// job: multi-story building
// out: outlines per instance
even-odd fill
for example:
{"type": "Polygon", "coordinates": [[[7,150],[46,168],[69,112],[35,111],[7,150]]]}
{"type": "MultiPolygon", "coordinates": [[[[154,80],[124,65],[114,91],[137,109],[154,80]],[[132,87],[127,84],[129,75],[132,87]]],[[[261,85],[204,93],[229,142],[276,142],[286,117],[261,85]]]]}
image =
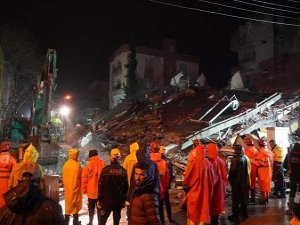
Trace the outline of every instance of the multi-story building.
{"type": "MultiPolygon", "coordinates": [[[[178,53],[176,49],[176,41],[168,39],[164,39],[162,42],[162,48],[160,49],[138,46],[135,47],[137,64],[136,73],[139,87],[145,90],[154,88],[155,87],[162,87],[168,85],[173,77],[181,71],[191,81],[195,81],[199,75],[199,61],[200,63],[199,57],[178,53]]],[[[124,44],[115,50],[110,60],[110,69],[109,73],[110,77],[109,84],[109,107],[112,108],[114,107],[124,100],[125,96],[124,88],[127,86],[127,68],[125,67],[128,63],[128,55],[130,52],[129,44],[124,44]]]]}
{"type": "MultiPolygon", "coordinates": [[[[297,87],[295,85],[300,83],[300,51],[299,36],[300,28],[298,27],[261,22],[255,22],[251,21],[239,26],[239,27],[231,36],[231,49],[239,54],[239,69],[243,78],[245,86],[249,88],[261,90],[280,91],[290,90],[297,87]]],[[[271,20],[272,18],[267,19],[271,20]]]]}

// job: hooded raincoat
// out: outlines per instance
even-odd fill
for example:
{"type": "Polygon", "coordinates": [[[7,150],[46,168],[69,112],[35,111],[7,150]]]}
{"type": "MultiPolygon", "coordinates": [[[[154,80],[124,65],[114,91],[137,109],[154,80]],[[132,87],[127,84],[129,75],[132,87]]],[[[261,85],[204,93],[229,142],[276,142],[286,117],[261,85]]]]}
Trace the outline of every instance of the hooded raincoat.
{"type": "Polygon", "coordinates": [[[265,147],[260,147],[259,150],[259,152],[256,158],[256,159],[258,163],[258,180],[259,188],[261,192],[265,192],[269,193],[271,191],[272,171],[272,157],[272,152],[271,152],[265,147]]]}
{"type": "Polygon", "coordinates": [[[78,213],[82,207],[82,202],[81,181],[81,173],[82,171],[80,165],[78,161],[79,151],[76,149],[70,149],[69,152],[69,158],[65,164],[64,165],[62,171],[62,177],[64,186],[65,204],[65,214],[68,215],[78,214],[78,213]]]}
{"type": "Polygon", "coordinates": [[[249,159],[251,164],[250,181],[250,189],[255,189],[256,187],[256,178],[258,175],[258,167],[257,163],[256,158],[258,154],[258,151],[254,146],[250,146],[250,145],[246,147],[245,152],[245,157],[246,155],[249,159]]]}
{"type": "Polygon", "coordinates": [[[134,165],[138,162],[137,161],[136,153],[139,148],[139,146],[137,142],[135,142],[130,145],[130,154],[126,156],[123,163],[123,167],[127,170],[128,184],[130,184],[131,176],[134,165]]]}
{"type": "Polygon", "coordinates": [[[232,212],[234,216],[238,216],[240,214],[246,215],[247,213],[247,209],[249,190],[249,186],[250,182],[249,177],[250,166],[248,164],[251,162],[245,157],[243,152],[239,153],[236,153],[231,160],[230,168],[228,176],[228,179],[231,185],[232,189],[232,212]]]}
{"type": "Polygon", "coordinates": [[[0,153],[0,209],[5,203],[2,196],[8,189],[9,180],[11,172],[13,168],[16,164],[16,160],[11,155],[8,151],[4,151],[0,153]]]}
{"type": "MultiPolygon", "coordinates": [[[[25,163],[30,162],[36,163],[38,159],[39,155],[39,154],[35,147],[31,144],[25,149],[23,160],[23,161],[19,163],[15,166],[14,167],[11,173],[9,181],[9,189],[16,186],[18,184],[18,180],[20,176],[20,169],[25,163]]],[[[43,168],[38,164],[37,164],[42,175],[42,184],[43,182],[42,190],[44,190],[43,172],[43,168]]]]}
{"type": "Polygon", "coordinates": [[[217,182],[214,187],[213,190],[213,194],[211,202],[210,213],[213,217],[214,216],[221,214],[225,212],[225,199],[226,195],[227,177],[227,171],[226,166],[224,160],[219,157],[218,154],[219,149],[217,145],[213,143],[211,143],[207,145],[208,151],[208,156],[209,160],[212,164],[214,169],[217,176],[217,182]]]}
{"type": "Polygon", "coordinates": [[[210,217],[210,204],[212,197],[213,192],[213,188],[217,180],[216,176],[215,171],[212,164],[205,158],[205,152],[203,148],[199,148],[195,151],[193,151],[193,160],[189,161],[184,175],[184,179],[183,183],[188,189],[186,196],[187,211],[187,215],[188,223],[193,222],[191,223],[202,222],[209,223],[210,217]]]}
{"type": "Polygon", "coordinates": [[[170,171],[169,171],[167,162],[163,159],[162,158],[162,154],[160,153],[150,153],[150,159],[156,163],[158,167],[160,182],[160,198],[161,200],[165,199],[165,195],[168,189],[170,180],[170,171]]]}

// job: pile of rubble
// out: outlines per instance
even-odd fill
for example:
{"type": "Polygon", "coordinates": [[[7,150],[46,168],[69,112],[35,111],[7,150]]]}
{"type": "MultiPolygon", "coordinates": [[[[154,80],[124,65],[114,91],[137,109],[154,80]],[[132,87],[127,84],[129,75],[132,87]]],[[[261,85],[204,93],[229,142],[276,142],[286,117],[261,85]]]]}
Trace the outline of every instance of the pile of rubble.
{"type": "Polygon", "coordinates": [[[183,169],[186,160],[186,156],[191,147],[193,139],[197,138],[202,139],[206,138],[216,140],[229,140],[236,136],[244,135],[262,127],[273,126],[280,126],[294,118],[299,118],[298,108],[300,100],[298,96],[284,96],[280,93],[272,93],[252,92],[245,90],[227,90],[223,92],[216,90],[196,88],[192,88],[182,92],[174,93],[167,95],[156,96],[149,97],[143,101],[134,101],[122,103],[112,110],[105,113],[94,120],[94,131],[90,131],[91,141],[81,148],[86,149],[96,148],[104,151],[108,151],[113,147],[119,147],[125,157],[129,152],[129,145],[137,140],[142,148],[154,140],[159,141],[162,145],[169,146],[169,156],[174,162],[178,163],[178,168],[183,169]]]}

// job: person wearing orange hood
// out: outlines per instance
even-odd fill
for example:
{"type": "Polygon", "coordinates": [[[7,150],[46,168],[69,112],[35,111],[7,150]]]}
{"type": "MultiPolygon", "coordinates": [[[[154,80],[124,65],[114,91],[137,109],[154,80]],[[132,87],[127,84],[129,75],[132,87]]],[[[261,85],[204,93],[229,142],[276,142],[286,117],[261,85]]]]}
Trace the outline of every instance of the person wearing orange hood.
{"type": "Polygon", "coordinates": [[[206,147],[201,143],[199,139],[194,139],[193,142],[193,148],[189,153],[187,160],[187,165],[191,162],[196,158],[197,153],[198,149],[199,151],[203,151],[206,147]]]}
{"type": "Polygon", "coordinates": [[[82,170],[80,165],[78,161],[79,151],[76,149],[70,149],[69,152],[69,158],[64,165],[62,171],[62,178],[64,187],[65,207],[65,225],[69,225],[70,215],[73,215],[73,225],[79,225],[79,217],[78,213],[82,207],[82,203],[81,180],[81,176],[82,170]]]}
{"type": "Polygon", "coordinates": [[[226,195],[227,177],[227,172],[226,165],[223,159],[221,159],[218,155],[219,147],[214,143],[209,143],[207,146],[207,155],[209,160],[212,164],[214,169],[217,176],[217,182],[214,186],[213,189],[213,193],[212,197],[210,210],[211,220],[211,225],[218,225],[219,217],[219,215],[225,212],[225,199],[226,195]]]}
{"type": "Polygon", "coordinates": [[[42,174],[41,177],[41,188],[44,193],[45,191],[44,174],[42,166],[41,166],[38,164],[37,163],[38,157],[39,159],[39,154],[35,147],[31,143],[24,146],[24,154],[22,162],[19,163],[15,165],[10,175],[9,182],[9,189],[18,185],[18,179],[20,176],[20,169],[24,164],[29,163],[36,163],[40,172],[42,174]]]}
{"type": "Polygon", "coordinates": [[[258,142],[259,148],[259,152],[256,158],[256,159],[258,163],[258,181],[259,187],[261,194],[261,198],[259,202],[259,203],[264,205],[268,204],[268,200],[270,191],[271,191],[272,171],[272,160],[273,162],[272,156],[272,152],[269,151],[267,147],[266,148],[267,143],[265,138],[261,138],[258,142]]]}
{"type": "Polygon", "coordinates": [[[139,146],[137,142],[135,142],[130,145],[130,154],[126,156],[123,163],[123,167],[127,170],[128,184],[129,185],[130,185],[131,177],[134,165],[138,162],[136,155],[136,153],[139,148],[139,146]]]}
{"type": "Polygon", "coordinates": [[[4,141],[1,143],[0,150],[1,150],[0,157],[0,202],[0,208],[5,205],[4,199],[3,198],[3,194],[8,191],[8,187],[10,175],[13,168],[16,164],[16,161],[14,157],[12,157],[9,151],[10,149],[10,144],[8,141],[4,141]]]}
{"type": "Polygon", "coordinates": [[[187,218],[187,225],[201,225],[205,223],[209,223],[210,219],[210,207],[212,196],[213,188],[217,180],[215,172],[213,166],[209,160],[204,157],[206,153],[204,148],[201,148],[193,153],[193,160],[188,163],[185,171],[184,176],[183,184],[185,187],[186,192],[187,218]]]}
{"type": "Polygon", "coordinates": [[[169,190],[171,187],[172,180],[174,179],[173,170],[173,165],[171,159],[169,159],[166,155],[166,147],[162,145],[160,147],[159,153],[161,153],[162,159],[166,161],[168,168],[170,176],[168,188],[166,191],[164,200],[163,201],[166,207],[167,215],[169,222],[169,223],[173,223],[172,212],[170,200],[169,194],[169,190]]]}
{"type": "Polygon", "coordinates": [[[255,203],[256,185],[256,179],[258,175],[258,165],[256,159],[256,158],[258,154],[258,150],[254,147],[254,143],[252,139],[248,137],[247,136],[244,140],[245,146],[246,144],[245,152],[245,156],[247,156],[249,158],[251,167],[250,178],[250,202],[255,203]]]}

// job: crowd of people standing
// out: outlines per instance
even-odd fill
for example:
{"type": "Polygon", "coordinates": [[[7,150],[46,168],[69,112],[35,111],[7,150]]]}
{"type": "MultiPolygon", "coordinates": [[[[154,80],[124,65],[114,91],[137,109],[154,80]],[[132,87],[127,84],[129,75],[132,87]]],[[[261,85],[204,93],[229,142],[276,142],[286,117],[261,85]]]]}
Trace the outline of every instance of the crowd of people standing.
{"type": "MultiPolygon", "coordinates": [[[[111,212],[113,216],[113,224],[118,225],[120,221],[122,208],[126,208],[128,225],[164,225],[166,217],[169,223],[173,222],[173,218],[169,195],[169,190],[174,177],[172,161],[166,157],[165,147],[155,140],[145,146],[141,143],[135,142],[129,145],[130,152],[121,164],[121,153],[117,147],[110,150],[110,161],[107,165],[100,157],[97,149],[89,150],[87,163],[82,167],[78,159],[80,153],[78,149],[69,149],[68,154],[68,159],[64,164],[62,170],[62,178],[64,189],[65,206],[63,214],[62,208],[58,203],[45,196],[45,184],[43,176],[43,169],[37,162],[39,154],[35,147],[29,143],[25,145],[23,149],[24,155],[19,163],[10,153],[10,143],[4,140],[0,147],[0,224],[6,225],[21,224],[39,224],[68,225],[71,217],[74,225],[81,225],[79,213],[82,208],[82,196],[87,195],[88,203],[89,225],[93,225],[95,212],[97,213],[98,225],[105,225],[111,212]],[[34,212],[39,212],[41,216],[36,216],[34,212]],[[16,199],[11,197],[21,195],[16,199]]],[[[269,140],[270,150],[267,146],[267,139],[263,137],[256,141],[259,147],[255,148],[254,139],[246,137],[243,145],[233,145],[234,153],[230,161],[229,168],[224,159],[220,158],[218,142],[203,143],[198,139],[193,140],[193,147],[189,153],[183,179],[184,188],[186,195],[183,203],[186,209],[188,225],[194,225],[205,224],[218,225],[220,221],[219,216],[225,213],[225,199],[231,189],[232,203],[231,214],[227,219],[237,224],[248,218],[248,203],[267,205],[271,192],[271,184],[274,180],[274,191],[273,195],[277,198],[286,198],[286,185],[284,179],[284,159],[288,165],[287,172],[290,177],[289,214],[293,214],[295,210],[295,198],[297,189],[300,182],[300,145],[296,143],[286,158],[282,147],[277,145],[275,140],[269,140]],[[260,193],[260,200],[256,203],[257,185],[260,193]]]]}

